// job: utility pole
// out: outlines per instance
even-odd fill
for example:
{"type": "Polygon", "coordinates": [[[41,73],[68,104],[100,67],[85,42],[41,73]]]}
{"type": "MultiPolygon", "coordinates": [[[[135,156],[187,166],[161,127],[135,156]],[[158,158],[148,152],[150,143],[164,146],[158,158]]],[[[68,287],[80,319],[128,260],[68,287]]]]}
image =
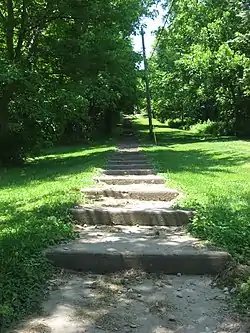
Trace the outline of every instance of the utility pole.
{"type": "Polygon", "coordinates": [[[143,28],[141,28],[142,45],[143,49],[144,68],[145,79],[146,85],[146,93],[147,107],[147,111],[149,123],[149,130],[150,138],[153,139],[154,137],[153,129],[152,116],[151,101],[149,84],[148,71],[148,65],[146,55],[146,50],[145,46],[144,33],[145,35],[143,28]]]}

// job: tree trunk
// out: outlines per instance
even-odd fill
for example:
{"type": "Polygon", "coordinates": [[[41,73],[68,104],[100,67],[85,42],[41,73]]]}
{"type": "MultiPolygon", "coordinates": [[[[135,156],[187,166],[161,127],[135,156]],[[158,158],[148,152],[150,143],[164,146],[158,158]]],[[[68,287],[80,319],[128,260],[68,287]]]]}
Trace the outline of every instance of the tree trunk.
{"type": "Polygon", "coordinates": [[[237,137],[239,134],[240,125],[239,127],[240,114],[240,110],[238,108],[237,98],[235,92],[235,88],[233,82],[230,82],[230,87],[232,99],[234,111],[235,122],[234,127],[234,133],[237,137]]]}
{"type": "Polygon", "coordinates": [[[9,104],[11,97],[9,85],[4,87],[2,93],[0,97],[0,131],[1,137],[4,137],[8,131],[8,114],[9,104]]]}
{"type": "Polygon", "coordinates": [[[105,136],[109,136],[112,132],[113,122],[113,110],[107,109],[105,109],[104,114],[104,130],[105,136]]]}
{"type": "Polygon", "coordinates": [[[16,88],[16,83],[11,83],[6,85],[5,85],[2,90],[0,97],[0,131],[1,135],[8,132],[9,124],[9,104],[12,98],[14,92],[16,88]]]}

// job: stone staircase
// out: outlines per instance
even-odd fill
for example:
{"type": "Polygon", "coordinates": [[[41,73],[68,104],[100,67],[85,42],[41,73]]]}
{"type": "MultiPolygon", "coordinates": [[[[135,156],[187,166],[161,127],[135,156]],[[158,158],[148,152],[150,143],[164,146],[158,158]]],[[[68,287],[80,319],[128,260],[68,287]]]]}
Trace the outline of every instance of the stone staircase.
{"type": "Polygon", "coordinates": [[[138,148],[129,120],[125,120],[123,135],[123,140],[109,161],[105,170],[95,179],[96,187],[81,190],[93,203],[78,206],[71,210],[79,230],[79,238],[72,242],[51,248],[46,253],[47,258],[56,265],[63,268],[86,272],[105,273],[129,269],[142,269],[148,272],[161,272],[169,274],[215,274],[224,268],[230,259],[230,255],[225,252],[207,247],[203,243],[187,234],[185,227],[190,221],[193,213],[189,211],[173,208],[173,204],[177,198],[183,195],[176,190],[165,187],[165,180],[156,174],[142,152],[138,148]]]}

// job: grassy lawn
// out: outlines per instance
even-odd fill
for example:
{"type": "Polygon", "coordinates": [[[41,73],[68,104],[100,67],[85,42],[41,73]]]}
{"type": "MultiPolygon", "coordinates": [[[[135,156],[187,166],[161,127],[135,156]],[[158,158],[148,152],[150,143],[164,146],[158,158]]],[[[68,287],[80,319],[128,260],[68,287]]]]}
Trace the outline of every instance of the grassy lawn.
{"type": "MultiPolygon", "coordinates": [[[[158,170],[168,181],[170,185],[184,191],[187,197],[180,205],[196,209],[196,216],[190,228],[192,233],[226,249],[233,255],[237,262],[250,265],[250,142],[228,138],[215,138],[198,136],[188,131],[178,130],[168,128],[164,125],[154,120],[154,128],[158,142],[158,146],[148,146],[143,148],[158,170]]],[[[142,116],[134,120],[134,125],[138,132],[139,138],[143,144],[148,141],[147,126],[147,119],[142,116]]],[[[250,282],[247,293],[250,302],[250,282]]]]}
{"type": "Polygon", "coordinates": [[[76,188],[89,186],[95,173],[104,165],[107,157],[113,149],[112,145],[107,144],[94,147],[76,147],[60,148],[46,152],[43,156],[30,160],[23,168],[0,169],[0,305],[0,329],[29,312],[38,309],[46,282],[52,271],[51,267],[47,264],[42,255],[42,250],[48,246],[75,236],[70,221],[68,209],[72,207],[77,200],[79,195],[76,188]]]}

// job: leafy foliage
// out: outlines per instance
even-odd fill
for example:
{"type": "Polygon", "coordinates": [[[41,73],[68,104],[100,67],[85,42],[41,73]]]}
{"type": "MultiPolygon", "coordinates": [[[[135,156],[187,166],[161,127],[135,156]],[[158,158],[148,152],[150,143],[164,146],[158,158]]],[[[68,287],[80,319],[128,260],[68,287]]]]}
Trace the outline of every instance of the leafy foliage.
{"type": "Polygon", "coordinates": [[[190,129],[193,132],[198,134],[207,135],[218,136],[227,134],[226,133],[226,129],[225,131],[226,125],[224,122],[220,121],[218,121],[216,122],[209,119],[206,121],[202,122],[200,121],[196,124],[191,126],[190,129]]]}
{"type": "Polygon", "coordinates": [[[26,155],[30,155],[42,147],[62,142],[88,141],[97,136],[110,134],[113,126],[119,117],[119,112],[129,110],[135,101],[137,54],[133,52],[130,36],[135,30],[141,16],[146,13],[148,0],[117,0],[105,3],[97,0],[87,2],[82,0],[76,1],[65,0],[57,1],[6,0],[0,6],[0,163],[10,163],[21,162],[26,155]],[[5,148],[12,146],[11,151],[5,148]]]}
{"type": "Polygon", "coordinates": [[[209,119],[214,122],[222,122],[225,134],[250,135],[250,115],[249,111],[250,99],[250,78],[249,74],[250,62],[250,14],[248,1],[240,0],[225,0],[221,1],[211,0],[200,1],[192,0],[176,0],[171,9],[168,25],[161,35],[155,54],[150,63],[151,71],[152,92],[154,109],[158,119],[178,118],[183,119],[191,116],[194,124],[200,121],[205,121],[209,119]]]}

